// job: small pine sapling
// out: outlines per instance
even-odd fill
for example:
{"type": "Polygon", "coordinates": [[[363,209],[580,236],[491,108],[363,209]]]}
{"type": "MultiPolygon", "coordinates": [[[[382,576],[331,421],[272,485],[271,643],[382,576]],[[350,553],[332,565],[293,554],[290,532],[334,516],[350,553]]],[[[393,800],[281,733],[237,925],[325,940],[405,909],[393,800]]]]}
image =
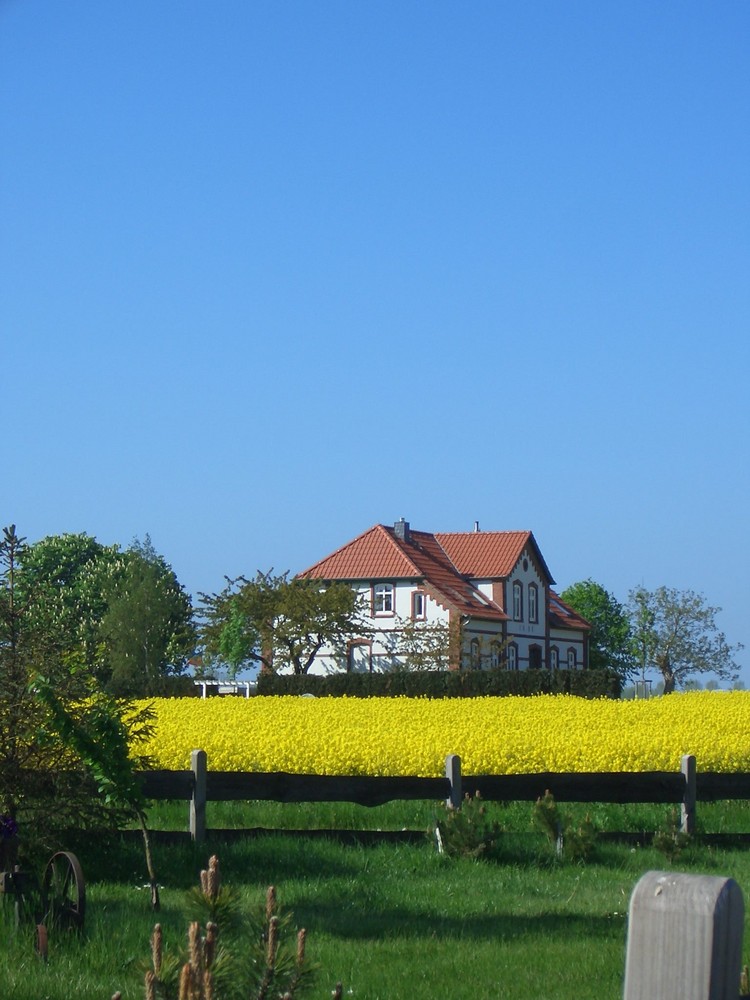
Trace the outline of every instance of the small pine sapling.
{"type": "Polygon", "coordinates": [[[492,846],[502,833],[501,825],[487,814],[486,805],[477,790],[473,798],[466,792],[461,809],[454,809],[447,805],[444,816],[436,822],[434,830],[430,831],[430,837],[434,836],[439,852],[449,856],[480,857],[492,846]]]}
{"type": "MultiPolygon", "coordinates": [[[[144,978],[146,1000],[230,1000],[240,996],[245,1000],[296,1000],[304,995],[313,981],[315,971],[306,958],[306,930],[293,931],[291,913],[280,913],[274,886],[268,888],[265,899],[253,917],[243,926],[240,918],[238,898],[222,881],[218,857],[213,856],[200,877],[201,886],[188,893],[186,909],[191,913],[201,912],[206,921],[190,920],[187,951],[179,958],[164,954],[162,928],[156,924],[151,939],[151,961],[144,978]],[[225,945],[219,942],[220,927],[229,944],[225,945]],[[232,929],[224,934],[223,923],[232,929]]],[[[339,983],[334,994],[339,997],[343,994],[339,983]]]]}
{"type": "Polygon", "coordinates": [[[564,817],[549,788],[543,796],[537,799],[532,810],[532,825],[544,834],[553,848],[557,857],[576,862],[589,860],[594,852],[596,840],[596,828],[588,815],[577,827],[567,825],[564,817]]]}
{"type": "Polygon", "coordinates": [[[677,810],[670,810],[664,823],[660,829],[655,832],[653,839],[653,846],[663,854],[670,863],[674,862],[692,842],[691,836],[682,831],[677,810]]]}

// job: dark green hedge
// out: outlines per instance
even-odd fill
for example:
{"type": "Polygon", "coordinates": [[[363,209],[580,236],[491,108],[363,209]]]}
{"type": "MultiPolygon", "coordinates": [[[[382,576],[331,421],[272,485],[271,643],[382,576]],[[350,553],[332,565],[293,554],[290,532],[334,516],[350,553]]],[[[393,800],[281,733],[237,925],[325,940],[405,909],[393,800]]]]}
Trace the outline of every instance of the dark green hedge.
{"type": "Polygon", "coordinates": [[[566,693],[589,698],[605,697],[619,698],[621,685],[617,675],[605,669],[561,670],[550,672],[545,670],[507,671],[497,670],[475,671],[437,671],[378,673],[341,673],[327,676],[259,674],[257,691],[258,695],[295,695],[308,694],[337,697],[400,696],[435,698],[551,694],[566,693]]]}

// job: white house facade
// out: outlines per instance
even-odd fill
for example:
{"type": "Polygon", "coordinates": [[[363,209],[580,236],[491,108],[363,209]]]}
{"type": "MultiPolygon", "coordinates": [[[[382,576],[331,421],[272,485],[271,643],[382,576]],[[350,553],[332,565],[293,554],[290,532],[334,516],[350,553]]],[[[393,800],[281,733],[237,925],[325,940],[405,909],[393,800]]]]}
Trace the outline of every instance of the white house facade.
{"type": "Polygon", "coordinates": [[[360,592],[363,611],[362,633],[348,637],[340,646],[321,648],[310,673],[324,674],[342,670],[385,671],[407,663],[407,649],[423,641],[425,648],[441,646],[446,668],[459,669],[503,668],[508,670],[582,668],[587,666],[589,624],[569,608],[551,588],[554,582],[531,531],[482,532],[476,524],[474,532],[432,533],[413,530],[403,519],[392,526],[378,524],[298,575],[326,583],[336,581],[347,582],[360,592]]]}

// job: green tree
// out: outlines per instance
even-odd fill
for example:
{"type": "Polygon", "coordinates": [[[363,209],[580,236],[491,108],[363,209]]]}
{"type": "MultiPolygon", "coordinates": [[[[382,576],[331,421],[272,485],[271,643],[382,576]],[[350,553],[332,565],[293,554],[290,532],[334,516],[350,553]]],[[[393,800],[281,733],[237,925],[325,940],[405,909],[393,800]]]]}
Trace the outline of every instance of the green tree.
{"type": "Polygon", "coordinates": [[[234,675],[244,666],[259,664],[266,670],[290,667],[295,674],[307,674],[318,652],[326,645],[340,643],[350,636],[363,634],[365,629],[361,615],[359,594],[347,584],[336,582],[324,587],[317,581],[258,571],[254,579],[227,580],[227,586],[218,594],[202,596],[202,638],[207,656],[227,663],[234,675]]]}
{"type": "Polygon", "coordinates": [[[143,542],[136,540],[121,557],[119,571],[112,575],[105,591],[106,607],[98,629],[102,662],[100,674],[108,690],[119,695],[144,696],[163,694],[169,690],[169,682],[184,673],[188,658],[195,650],[196,637],[191,600],[165,559],[157,553],[148,535],[143,542]]]}
{"type": "Polygon", "coordinates": [[[623,680],[634,673],[637,663],[633,653],[630,617],[625,607],[601,585],[590,579],[572,584],[562,592],[561,598],[592,625],[589,635],[589,667],[594,668],[607,668],[615,671],[623,680]]]}
{"type": "Polygon", "coordinates": [[[124,551],[117,545],[105,546],[87,534],[65,534],[47,537],[31,546],[24,546],[19,556],[18,589],[27,599],[29,616],[35,620],[37,633],[53,633],[67,659],[83,665],[98,682],[113,693],[131,696],[165,693],[165,685],[183,673],[196,641],[191,601],[164,558],[156,553],[149,537],[124,551]]]}
{"type": "Polygon", "coordinates": [[[448,670],[452,661],[458,659],[460,647],[460,624],[458,629],[442,621],[431,622],[398,618],[397,627],[384,635],[382,641],[391,657],[394,668],[409,671],[448,670]]]}
{"type": "Polygon", "coordinates": [[[115,807],[93,794],[84,763],[61,737],[43,700],[39,698],[34,686],[37,677],[44,675],[60,700],[69,705],[72,718],[82,725],[91,711],[89,674],[66,646],[66,636],[56,627],[53,619],[40,614],[47,588],[37,594],[27,579],[23,588],[19,586],[27,546],[13,525],[4,528],[0,542],[0,812],[18,820],[21,842],[26,854],[58,843],[61,830],[116,824],[121,815],[115,807]]]}
{"type": "Polygon", "coordinates": [[[684,684],[692,674],[711,672],[721,679],[736,680],[738,665],[733,659],[734,652],[742,648],[742,644],[730,645],[716,624],[716,616],[722,609],[707,605],[704,596],[691,590],[680,591],[662,586],[652,592],[640,586],[631,591],[629,601],[635,650],[644,670],[652,666],[663,676],[664,694],[672,693],[678,684],[684,684]]]}
{"type": "Polygon", "coordinates": [[[54,631],[58,644],[69,654],[83,659],[90,671],[97,674],[100,661],[100,643],[99,626],[108,606],[106,594],[112,579],[122,571],[122,556],[117,546],[105,546],[89,535],[66,533],[47,537],[31,545],[23,545],[18,554],[17,584],[19,595],[25,599],[29,616],[35,620],[38,631],[54,631]]]}

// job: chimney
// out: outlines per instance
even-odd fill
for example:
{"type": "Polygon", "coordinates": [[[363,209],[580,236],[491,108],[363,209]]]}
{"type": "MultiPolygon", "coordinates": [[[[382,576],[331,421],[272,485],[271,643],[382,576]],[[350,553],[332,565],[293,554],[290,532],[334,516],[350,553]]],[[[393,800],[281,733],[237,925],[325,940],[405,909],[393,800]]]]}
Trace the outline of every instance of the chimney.
{"type": "Polygon", "coordinates": [[[410,542],[410,528],[409,523],[403,517],[398,521],[394,523],[394,533],[397,538],[406,543],[410,542]]]}
{"type": "Polygon", "coordinates": [[[474,533],[479,533],[480,529],[478,520],[475,520],[474,525],[474,533]]]}

